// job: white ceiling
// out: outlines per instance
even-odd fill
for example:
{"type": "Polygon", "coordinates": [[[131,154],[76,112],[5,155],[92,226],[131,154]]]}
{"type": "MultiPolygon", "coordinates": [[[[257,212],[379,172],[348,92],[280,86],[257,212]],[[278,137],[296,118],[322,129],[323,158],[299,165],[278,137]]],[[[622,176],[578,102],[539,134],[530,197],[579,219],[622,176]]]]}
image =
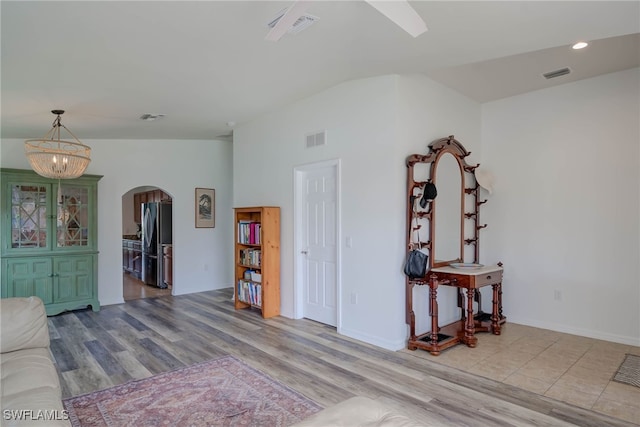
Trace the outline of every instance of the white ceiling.
{"type": "Polygon", "coordinates": [[[44,136],[53,120],[50,109],[66,109],[62,122],[81,139],[211,139],[230,132],[227,122],[242,123],[346,80],[391,73],[422,73],[478,101],[484,102],[614,71],[640,66],[640,1],[446,1],[411,1],[412,5],[428,25],[429,31],[414,39],[364,1],[315,1],[307,11],[321,20],[297,35],[286,35],[277,43],[265,41],[266,22],[291,2],[259,1],[0,1],[1,28],[1,121],[3,138],[31,138],[44,136]],[[572,74],[549,81],[540,74],[568,66],[572,74]],[[145,113],[167,114],[164,119],[146,123],[138,118],[145,113]],[[572,51],[569,46],[580,39],[592,42],[583,51],[572,51]]]}

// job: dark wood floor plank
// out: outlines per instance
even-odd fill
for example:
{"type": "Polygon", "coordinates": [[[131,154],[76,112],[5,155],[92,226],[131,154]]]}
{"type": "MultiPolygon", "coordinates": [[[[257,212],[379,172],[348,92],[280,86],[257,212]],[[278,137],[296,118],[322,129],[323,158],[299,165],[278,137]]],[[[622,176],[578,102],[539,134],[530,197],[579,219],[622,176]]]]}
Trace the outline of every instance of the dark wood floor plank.
{"type": "Polygon", "coordinates": [[[124,351],[122,352],[114,353],[114,357],[118,360],[120,364],[130,377],[137,380],[149,377],[154,374],[142,364],[135,356],[132,352],[128,351],[124,351]]]}
{"type": "Polygon", "coordinates": [[[145,367],[145,369],[154,374],[164,372],[168,370],[166,365],[157,359],[145,348],[139,342],[147,337],[141,337],[131,330],[127,328],[117,330],[113,330],[110,332],[112,336],[119,340],[131,355],[137,360],[140,365],[145,367]]]}
{"type": "Polygon", "coordinates": [[[154,357],[158,360],[162,362],[166,366],[166,370],[173,370],[180,367],[185,366],[185,364],[166,351],[160,346],[151,339],[149,338],[143,338],[140,342],[141,347],[145,349],[154,357]]]}
{"type": "Polygon", "coordinates": [[[97,328],[100,326],[98,322],[91,316],[89,311],[79,311],[74,313],[74,314],[86,328],[97,328]]]}
{"type": "Polygon", "coordinates": [[[66,319],[64,323],[58,325],[56,328],[61,339],[62,339],[66,342],[82,343],[86,341],[90,341],[95,339],[95,337],[91,331],[85,327],[75,315],[74,313],[68,313],[65,317],[66,319]]]}
{"type": "Polygon", "coordinates": [[[102,328],[99,324],[98,326],[91,329],[92,334],[95,338],[98,341],[112,353],[124,351],[125,349],[118,340],[117,340],[106,330],[102,328]]]}
{"type": "Polygon", "coordinates": [[[120,318],[122,319],[138,330],[141,330],[139,331],[150,329],[147,325],[125,312],[121,312],[123,313],[120,313],[120,318]]]}
{"type": "Polygon", "coordinates": [[[54,356],[55,361],[58,367],[59,371],[64,372],[73,370],[78,368],[79,366],[72,353],[67,350],[67,347],[64,342],[61,338],[56,338],[54,339],[50,339],[50,347],[51,351],[54,356]]]}
{"type": "MultiPolygon", "coordinates": [[[[94,358],[103,369],[107,375],[112,376],[127,374],[126,373],[107,348],[98,340],[94,340],[92,341],[88,341],[84,343],[85,347],[87,348],[94,358]]],[[[125,380],[129,380],[132,378],[128,378],[125,380]]]]}

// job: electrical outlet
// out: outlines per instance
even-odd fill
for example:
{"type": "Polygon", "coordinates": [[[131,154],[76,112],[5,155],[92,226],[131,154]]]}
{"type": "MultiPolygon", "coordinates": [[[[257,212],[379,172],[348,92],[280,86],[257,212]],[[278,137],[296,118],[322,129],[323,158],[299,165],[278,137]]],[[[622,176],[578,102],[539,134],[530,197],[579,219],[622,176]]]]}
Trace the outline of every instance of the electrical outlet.
{"type": "Polygon", "coordinates": [[[561,301],[562,299],[562,294],[560,290],[554,290],[554,300],[557,301],[561,301]]]}
{"type": "Polygon", "coordinates": [[[351,305],[352,304],[357,304],[358,302],[357,303],[358,298],[358,294],[354,292],[352,292],[350,298],[351,305]]]}

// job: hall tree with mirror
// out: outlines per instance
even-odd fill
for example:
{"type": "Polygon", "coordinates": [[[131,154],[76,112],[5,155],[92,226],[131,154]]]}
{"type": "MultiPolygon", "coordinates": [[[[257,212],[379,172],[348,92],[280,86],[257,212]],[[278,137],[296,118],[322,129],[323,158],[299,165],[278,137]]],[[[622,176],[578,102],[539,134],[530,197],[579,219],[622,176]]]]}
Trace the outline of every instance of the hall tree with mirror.
{"type": "Polygon", "coordinates": [[[452,136],[432,141],[427,154],[412,154],[407,159],[407,252],[416,246],[421,246],[429,255],[426,275],[422,277],[406,279],[406,322],[409,326],[408,350],[423,349],[436,356],[446,348],[459,344],[475,347],[477,343],[476,332],[489,332],[500,336],[501,325],[507,320],[502,311],[502,264],[484,265],[479,263],[479,243],[480,231],[487,226],[479,223],[480,207],[487,201],[480,198],[480,186],[476,178],[476,170],[479,165],[469,165],[464,159],[471,154],[452,136]],[[438,309],[440,302],[438,296],[439,285],[455,289],[456,301],[441,301],[448,304],[456,304],[460,312],[460,319],[443,326],[440,325],[438,309]],[[429,319],[430,330],[420,333],[416,332],[416,313],[414,309],[414,286],[428,286],[428,312],[420,311],[417,315],[429,319]],[[426,183],[434,184],[438,195],[426,203],[420,203],[426,183]],[[485,312],[480,287],[491,286],[490,312],[485,312]],[[416,234],[421,242],[416,242],[416,234]]]}

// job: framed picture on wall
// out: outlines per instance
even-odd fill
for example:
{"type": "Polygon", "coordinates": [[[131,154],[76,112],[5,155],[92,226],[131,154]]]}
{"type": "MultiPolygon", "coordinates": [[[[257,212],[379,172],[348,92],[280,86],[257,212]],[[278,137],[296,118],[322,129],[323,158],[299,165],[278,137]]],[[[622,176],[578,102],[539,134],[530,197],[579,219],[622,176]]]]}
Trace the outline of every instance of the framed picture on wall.
{"type": "Polygon", "coordinates": [[[215,190],[208,188],[195,188],[195,228],[215,228],[215,190]]]}

